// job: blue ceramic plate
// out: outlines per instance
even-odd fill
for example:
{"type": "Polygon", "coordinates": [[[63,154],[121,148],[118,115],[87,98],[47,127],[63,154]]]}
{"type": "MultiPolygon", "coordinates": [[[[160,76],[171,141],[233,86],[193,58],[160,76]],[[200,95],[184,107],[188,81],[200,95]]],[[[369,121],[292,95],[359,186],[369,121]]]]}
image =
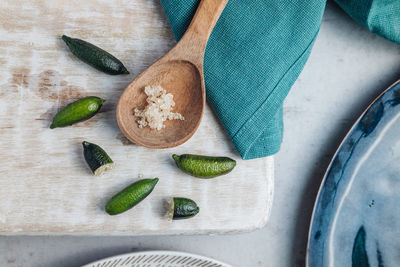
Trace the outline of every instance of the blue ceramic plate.
{"type": "Polygon", "coordinates": [[[380,267],[389,266],[400,266],[400,99],[400,80],[388,89],[373,102],[354,125],[338,149],[326,173],[321,186],[314,209],[308,241],[307,258],[307,266],[311,267],[374,266],[380,267]]]}

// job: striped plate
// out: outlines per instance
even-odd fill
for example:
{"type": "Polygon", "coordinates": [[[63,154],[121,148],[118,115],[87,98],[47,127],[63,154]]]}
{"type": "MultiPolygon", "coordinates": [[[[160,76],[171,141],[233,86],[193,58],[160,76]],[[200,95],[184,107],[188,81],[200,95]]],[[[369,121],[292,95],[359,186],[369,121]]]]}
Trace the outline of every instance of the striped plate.
{"type": "Polygon", "coordinates": [[[230,265],[208,258],[202,256],[186,253],[170,251],[147,251],[145,252],[138,252],[120,255],[111,257],[104,259],[82,266],[83,267],[124,267],[128,266],[137,267],[206,267],[231,267],[230,265]]]}

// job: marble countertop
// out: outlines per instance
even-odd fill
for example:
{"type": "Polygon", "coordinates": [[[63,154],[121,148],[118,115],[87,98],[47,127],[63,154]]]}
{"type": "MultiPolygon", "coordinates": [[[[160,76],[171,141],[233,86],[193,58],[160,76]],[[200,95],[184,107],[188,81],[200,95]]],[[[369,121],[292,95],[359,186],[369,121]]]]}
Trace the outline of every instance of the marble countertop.
{"type": "Polygon", "coordinates": [[[179,250],[209,256],[236,266],[304,266],[309,223],[315,198],[322,178],[332,156],[351,125],[374,98],[381,92],[400,77],[400,46],[385,40],[369,32],[354,22],[334,4],[329,1],[323,20],[321,30],[309,60],[303,72],[291,91],[285,103],[285,128],[284,141],[281,151],[276,155],[275,192],[272,213],[269,221],[264,228],[250,233],[235,235],[209,236],[166,236],[114,237],[68,237],[36,236],[0,237],[0,266],[37,266],[46,267],[57,266],[61,267],[78,266],[105,257],[128,252],[146,250],[179,250]]]}

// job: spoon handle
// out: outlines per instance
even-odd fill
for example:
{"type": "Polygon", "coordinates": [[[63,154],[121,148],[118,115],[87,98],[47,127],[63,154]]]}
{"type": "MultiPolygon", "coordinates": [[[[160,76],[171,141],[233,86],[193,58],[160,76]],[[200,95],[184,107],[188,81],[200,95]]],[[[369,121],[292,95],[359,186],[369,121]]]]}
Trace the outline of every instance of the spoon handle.
{"type": "Polygon", "coordinates": [[[186,32],[182,38],[180,43],[184,46],[189,47],[190,53],[194,53],[200,55],[199,60],[203,60],[202,59],[207,43],[212,31],[225,7],[229,0],[202,0],[199,5],[195,14],[186,32]]]}

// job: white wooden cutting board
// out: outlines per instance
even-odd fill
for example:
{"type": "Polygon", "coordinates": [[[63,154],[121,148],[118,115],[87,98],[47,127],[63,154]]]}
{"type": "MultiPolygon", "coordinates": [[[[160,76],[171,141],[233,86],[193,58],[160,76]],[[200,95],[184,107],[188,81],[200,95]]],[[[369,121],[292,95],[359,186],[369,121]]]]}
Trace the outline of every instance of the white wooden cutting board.
{"type": "Polygon", "coordinates": [[[88,0],[84,1],[38,0],[26,1],[0,0],[0,197],[0,234],[7,234],[180,234],[220,233],[248,231],[261,227],[266,223],[272,202],[273,184],[273,157],[247,161],[240,159],[222,128],[208,107],[199,129],[191,140],[179,147],[165,150],[151,150],[132,144],[122,136],[117,126],[114,110],[120,94],[133,78],[173,46],[174,40],[158,0],[88,0]],[[87,40],[107,50],[122,60],[131,72],[129,76],[110,76],[97,71],[79,61],[68,51],[60,38],[62,34],[87,40]],[[237,167],[230,174],[210,180],[197,179],[183,174],[175,167],[171,157],[172,153],[189,153],[230,156],[238,161],[237,167]],[[104,206],[109,197],[141,177],[159,177],[160,181],[151,195],[137,207],[119,216],[108,216],[104,211],[104,206]],[[49,130],[49,125],[56,111],[67,103],[88,95],[94,95],[107,99],[102,112],[90,120],[71,127],[49,130]],[[84,162],[81,143],[84,139],[102,146],[116,162],[115,169],[100,177],[93,176],[84,162]],[[200,214],[192,219],[172,222],[163,219],[163,201],[172,195],[193,198],[201,208],[200,214]]]}

